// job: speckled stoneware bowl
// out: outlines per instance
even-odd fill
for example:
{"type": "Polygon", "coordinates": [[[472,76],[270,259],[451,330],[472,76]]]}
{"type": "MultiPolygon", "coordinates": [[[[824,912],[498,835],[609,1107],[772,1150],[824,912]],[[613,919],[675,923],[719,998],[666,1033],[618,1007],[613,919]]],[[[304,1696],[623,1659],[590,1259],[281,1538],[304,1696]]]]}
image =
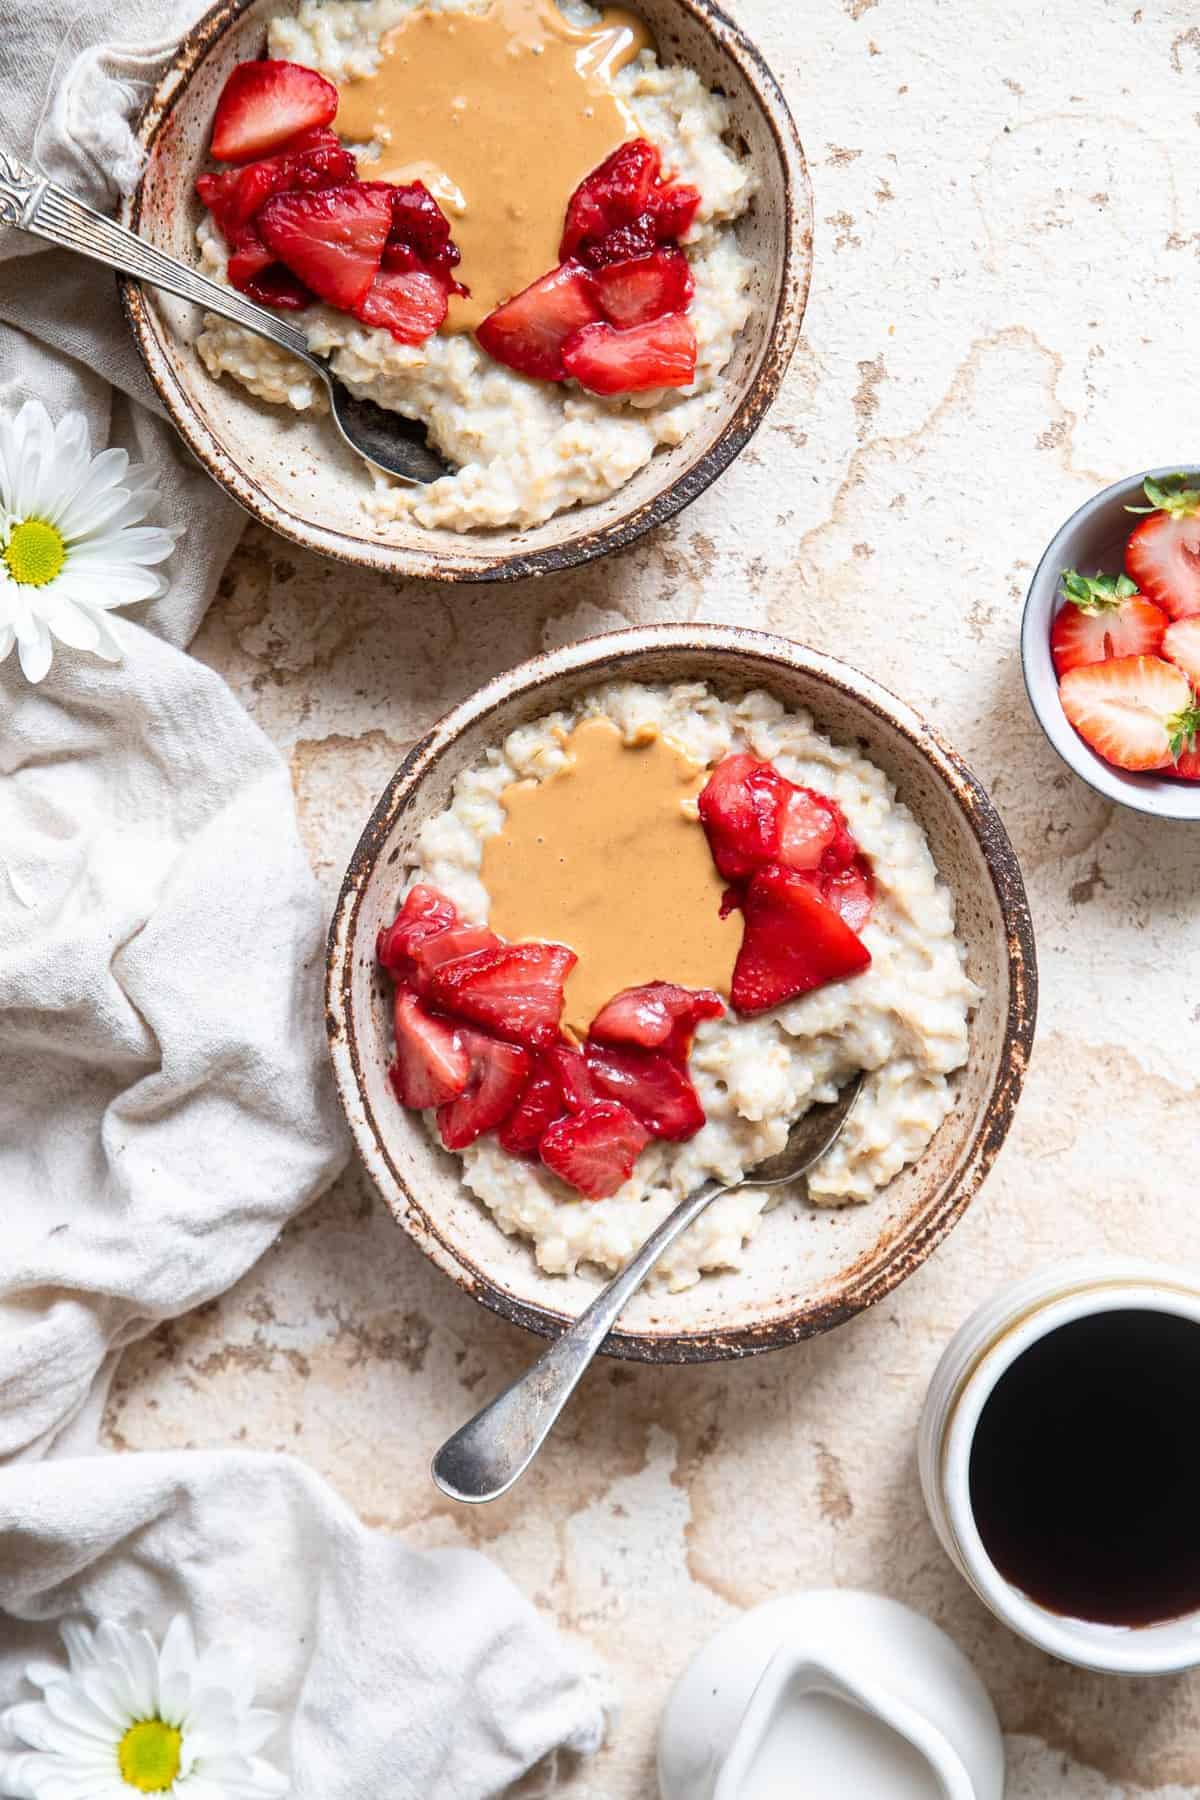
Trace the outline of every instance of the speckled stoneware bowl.
{"type": "Polygon", "coordinates": [[[914,712],[865,675],[783,638],[718,626],[658,626],[623,631],[552,652],[499,677],[452,711],[412,750],[385,791],[350,863],[331,927],[327,982],[327,1020],[339,1090],[362,1156],[398,1221],[462,1289],[511,1320],[550,1336],[597,1292],[595,1276],[556,1277],[540,1272],[528,1241],[506,1237],[460,1180],[460,1163],[433,1144],[420,1118],[399,1108],[385,1080],[391,1053],[390,986],[375,966],[375,934],[392,917],[422,822],[446,807],[456,775],[515,728],[610,680],[705,680],[725,696],[763,687],[789,707],[805,707],[834,740],[855,743],[886,772],[925,829],[940,872],[953,888],[970,972],[985,992],[972,1026],[970,1062],[956,1079],[956,1103],[919,1163],[905,1170],[873,1203],[829,1212],[787,1196],[765,1216],[740,1271],[709,1274],[685,1292],[670,1294],[651,1284],[634,1298],[608,1345],[614,1355],[656,1362],[685,1362],[734,1357],[783,1345],[834,1326],[885,1296],[931,1252],[972,1199],[1006,1135],[1021,1088],[1034,1032],[1037,982],[1034,941],[1020,868],[1001,822],[975,777],[914,712]]]}
{"type": "Polygon", "coordinates": [[[1052,622],[1063,601],[1060,585],[1063,572],[1072,568],[1088,575],[1121,571],[1125,542],[1138,520],[1125,508],[1145,505],[1144,484],[1147,479],[1164,482],[1181,473],[1192,487],[1200,484],[1200,466],[1181,464],[1142,472],[1116,483],[1089,500],[1070,517],[1053,538],[1033,575],[1024,610],[1021,635],[1021,655],[1025,682],[1031,706],[1053,748],[1076,775],[1109,800],[1157,818],[1200,823],[1200,783],[1152,773],[1140,774],[1120,770],[1096,754],[1073,728],[1062,709],[1050,646],[1052,622]]]}
{"type": "MultiPolygon", "coordinates": [[[[730,98],[738,132],[759,174],[759,194],[737,232],[754,265],[754,312],[727,369],[721,403],[682,445],[658,451],[646,468],[604,501],[566,512],[535,528],[468,533],[426,529],[406,520],[377,530],[360,507],[372,477],[326,421],[257,402],[230,379],[212,380],[193,349],[201,318],[200,309],[129,280],[121,281],[126,312],[149,373],[179,432],[204,466],[249,512],[279,532],[321,553],[397,574],[451,580],[509,579],[568,567],[627,543],[672,516],[705,489],[743,448],[772,402],[796,346],[809,286],[812,252],[811,188],[797,132],[779,88],[753,44],[710,0],[635,0],[654,35],[663,61],[685,61],[730,98]]],[[[215,101],[234,63],[262,53],[268,21],[286,8],[289,0],[221,0],[188,34],[142,116],[138,136],[149,156],[143,176],[124,212],[127,224],[179,259],[197,262],[195,231],[201,215],[193,180],[204,167],[215,101]]]]}

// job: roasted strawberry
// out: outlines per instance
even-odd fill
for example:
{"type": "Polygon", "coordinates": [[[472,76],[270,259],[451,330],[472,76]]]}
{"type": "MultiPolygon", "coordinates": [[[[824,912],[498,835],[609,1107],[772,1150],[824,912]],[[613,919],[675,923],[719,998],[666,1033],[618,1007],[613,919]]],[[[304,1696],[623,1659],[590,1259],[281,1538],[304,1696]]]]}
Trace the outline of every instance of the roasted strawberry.
{"type": "Polygon", "coordinates": [[[1162,639],[1161,654],[1184,671],[1196,688],[1200,690],[1200,616],[1194,615],[1177,620],[1170,625],[1162,639]]]}
{"type": "Polygon", "coordinates": [[[1144,484],[1146,497],[1152,504],[1147,508],[1126,508],[1129,512],[1150,514],[1132,532],[1127,542],[1124,559],[1126,571],[1146,598],[1160,608],[1172,619],[1200,614],[1200,490],[1189,489],[1181,475],[1169,484],[1159,484],[1149,479],[1144,484]]]}
{"type": "Polygon", "coordinates": [[[645,211],[660,171],[660,156],[657,148],[644,139],[635,139],[622,144],[576,188],[568,205],[565,226],[559,254],[563,261],[573,256],[585,241],[600,239],[615,228],[630,223],[645,211]]]}
{"type": "Polygon", "coordinates": [[[860,934],[870,918],[874,904],[874,878],[871,866],[865,857],[859,854],[851,863],[832,872],[826,872],[818,877],[818,886],[823,898],[836,910],[853,932],[860,934]]]}
{"type": "Polygon", "coordinates": [[[705,1122],[705,1115],[686,1069],[672,1056],[661,1050],[649,1050],[629,1045],[604,1044],[590,1040],[585,1047],[587,1066],[596,1088],[604,1098],[622,1101],[653,1137],[676,1141],[693,1137],[705,1122]]]}
{"type": "Polygon", "coordinates": [[[457,924],[420,937],[413,943],[410,953],[413,983],[420,992],[424,990],[434,970],[444,963],[465,957],[485,949],[495,949],[502,942],[489,928],[457,924]]]}
{"type": "Polygon", "coordinates": [[[870,953],[833,905],[824,900],[810,877],[775,865],[758,871],[749,882],[741,903],[746,923],[732,981],[732,1003],[739,1012],[754,1014],[768,1010],[802,994],[860,972],[871,963],[870,953]]]}
{"type": "Polygon", "coordinates": [[[265,203],[256,217],[259,233],[273,253],[320,298],[343,310],[353,311],[360,305],[379,270],[382,250],[391,226],[391,209],[387,198],[356,183],[312,191],[277,194],[265,203]]]}
{"type": "Polygon", "coordinates": [[[544,1055],[544,1063],[553,1071],[561,1092],[564,1110],[577,1112],[600,1097],[591,1078],[589,1068],[582,1052],[574,1045],[564,1040],[550,1046],[544,1055]]]}
{"type": "Polygon", "coordinates": [[[685,184],[658,185],[652,192],[649,203],[660,243],[682,239],[693,224],[701,202],[701,194],[695,187],[685,184]]]}
{"type": "Polygon", "coordinates": [[[450,1103],[466,1090],[470,1069],[468,1054],[458,1031],[449,1021],[430,1015],[415,996],[401,988],[396,994],[394,1014],[396,1058],[388,1074],[399,1101],[407,1107],[421,1109],[450,1103]]]}
{"type": "Polygon", "coordinates": [[[688,386],[695,377],[697,346],[694,328],[686,315],[674,313],[622,331],[604,322],[584,326],[568,338],[562,349],[562,360],[566,373],[591,392],[606,395],[688,386]]]}
{"type": "Polygon", "coordinates": [[[660,246],[661,240],[656,215],[648,210],[629,223],[615,228],[599,239],[585,243],[578,252],[578,259],[591,270],[598,271],[608,266],[649,256],[660,246]]]}
{"type": "Polygon", "coordinates": [[[418,883],[409,891],[393,923],[379,931],[376,948],[377,958],[383,967],[398,981],[407,980],[413,973],[415,956],[418,946],[427,939],[459,924],[457,909],[447,897],[428,884],[418,883]]]}
{"type": "Polygon", "coordinates": [[[452,241],[452,228],[450,222],[427,187],[420,180],[392,188],[393,232],[396,237],[414,248],[428,266],[433,266],[442,261],[456,266],[460,259],[459,253],[452,241]]]}
{"type": "Polygon", "coordinates": [[[608,322],[622,328],[638,325],[673,312],[686,311],[693,294],[693,283],[687,259],[679,249],[660,248],[648,255],[600,268],[593,277],[599,306],[608,322]]]}
{"type": "Polygon", "coordinates": [[[649,1139],[647,1131],[624,1105],[614,1101],[598,1101],[576,1114],[569,1115],[551,1124],[541,1139],[540,1153],[543,1164],[589,1199],[597,1200],[611,1196],[630,1178],[637,1158],[649,1139]]]}
{"type": "Polygon", "coordinates": [[[716,867],[725,880],[736,881],[752,873],[757,868],[780,859],[782,819],[791,786],[772,764],[747,753],[726,755],[714,769],[698,800],[698,810],[716,867]]]}
{"type": "Polygon", "coordinates": [[[429,984],[430,998],[447,1012],[496,1032],[500,1036],[540,1048],[556,1039],[563,1000],[563,983],[577,959],[574,952],[560,944],[528,942],[501,945],[442,965],[433,971],[429,984]]]}
{"type": "Polygon", "coordinates": [[[563,346],[581,327],[600,318],[590,275],[579,263],[565,262],[495,310],[479,324],[476,335],[480,344],[496,360],[524,374],[548,380],[564,380],[563,346]]]}
{"type": "Polygon", "coordinates": [[[433,273],[419,268],[404,273],[380,268],[364,297],[354,309],[355,316],[370,326],[384,328],[401,343],[416,345],[424,342],[439,328],[448,311],[446,286],[433,273]]]}
{"type": "Polygon", "coordinates": [[[515,1108],[498,1130],[498,1140],[507,1153],[514,1156],[537,1159],[542,1138],[549,1127],[567,1112],[558,1080],[550,1068],[540,1061],[528,1081],[515,1108]]]}
{"type": "Polygon", "coordinates": [[[269,155],[299,133],[331,123],[339,106],[337,88],[314,69],[277,58],[237,63],[226,81],[215,110],[210,151],[217,160],[238,164],[269,155]]]}
{"type": "Polygon", "coordinates": [[[1084,741],[1108,762],[1128,771],[1143,771],[1168,768],[1185,752],[1194,748],[1200,715],[1190,682],[1181,669],[1159,657],[1142,656],[1114,659],[1069,670],[1060,681],[1059,692],[1065,715],[1084,741]]]}
{"type": "Polygon", "coordinates": [[[213,216],[227,241],[231,242],[237,229],[252,220],[265,201],[278,192],[316,189],[355,182],[356,162],[331,130],[322,128],[301,134],[275,156],[215,174],[201,174],[196,183],[198,194],[213,216]]]}
{"type": "Polygon", "coordinates": [[[832,850],[836,867],[840,862],[839,835],[844,826],[839,810],[832,801],[810,789],[789,784],[780,815],[777,860],[788,867],[803,871],[820,867],[826,854],[832,850]]]}
{"type": "Polygon", "coordinates": [[[592,1022],[588,1037],[596,1042],[663,1050],[678,1060],[686,1062],[694,1029],[701,1019],[720,1016],[726,1011],[721,996],[710,990],[692,990],[668,982],[655,982],[624,990],[609,1001],[592,1022]]]}
{"type": "Polygon", "coordinates": [[[457,1150],[464,1148],[478,1137],[502,1124],[517,1106],[529,1078],[532,1065],[530,1055],[519,1046],[498,1040],[466,1028],[460,1028],[459,1035],[469,1061],[469,1073],[465,1089],[460,1096],[438,1109],[438,1128],[446,1149],[457,1150]]]}
{"type": "Polygon", "coordinates": [[[1066,601],[1055,618],[1051,634],[1051,649],[1056,671],[1060,677],[1068,670],[1116,657],[1157,654],[1168,620],[1163,612],[1140,594],[1135,584],[1126,574],[1086,577],[1071,569],[1062,575],[1062,586],[1066,601]]]}
{"type": "Polygon", "coordinates": [[[266,267],[255,266],[252,272],[248,271],[244,251],[239,251],[230,260],[228,269],[231,285],[259,303],[277,310],[301,310],[316,303],[316,296],[280,262],[269,258],[266,267]]]}

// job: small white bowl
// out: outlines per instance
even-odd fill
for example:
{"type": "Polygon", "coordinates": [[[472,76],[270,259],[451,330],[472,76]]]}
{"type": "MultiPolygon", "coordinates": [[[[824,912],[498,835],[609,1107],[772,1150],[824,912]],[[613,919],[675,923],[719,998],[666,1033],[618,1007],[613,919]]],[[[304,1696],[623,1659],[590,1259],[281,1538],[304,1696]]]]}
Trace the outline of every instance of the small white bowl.
{"type": "Polygon", "coordinates": [[[1124,544],[1136,521],[1125,508],[1145,503],[1143,485],[1148,478],[1162,483],[1182,473],[1194,483],[1200,479],[1200,468],[1184,463],[1138,473],[1105,489],[1079,508],[1056,533],[1033,575],[1026,601],[1021,632],[1021,655],[1026,688],[1034,712],[1049,741],[1067,766],[1094,790],[1118,804],[1161,819],[1200,822],[1200,783],[1152,773],[1140,774],[1121,771],[1096,754],[1077,733],[1062,709],[1050,646],[1051,627],[1063,600],[1059,586],[1064,570],[1077,569],[1088,576],[1099,571],[1115,573],[1122,569],[1124,544]]]}
{"type": "Polygon", "coordinates": [[[970,1500],[970,1458],[975,1432],[985,1406],[1001,1377],[1034,1343],[1068,1323],[1108,1311],[1143,1310],[1170,1313],[1200,1325],[1200,1279],[1187,1271],[1133,1258],[1094,1255],[1061,1262],[1006,1287],[968,1319],[948,1345],[931,1381],[918,1432],[919,1471],[928,1512],[944,1550],[980,1599],[1003,1622],[1030,1643],[1068,1663],[1105,1674],[1148,1675],[1174,1673],[1200,1666],[1200,1612],[1148,1626],[1123,1627],[1060,1616],[1039,1604],[1007,1580],[991,1560],[976,1525],[970,1500]]]}

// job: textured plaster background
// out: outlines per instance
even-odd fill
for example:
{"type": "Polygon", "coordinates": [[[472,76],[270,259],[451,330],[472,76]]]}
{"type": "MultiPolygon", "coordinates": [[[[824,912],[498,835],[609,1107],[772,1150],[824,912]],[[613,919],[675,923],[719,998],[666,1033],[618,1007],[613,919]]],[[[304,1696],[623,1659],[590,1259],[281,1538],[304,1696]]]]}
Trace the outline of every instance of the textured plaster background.
{"type": "Polygon", "coordinates": [[[1200,833],[1117,812],[1061,769],[1026,709],[1015,645],[1030,570],[1061,519],[1100,484],[1137,468],[1200,456],[1195,359],[1200,240],[1200,24],[1191,1],[735,0],[734,9],[774,66],[794,107],[816,187],[816,265],[805,338],[779,405],[736,466],[678,521],[625,554],[556,580],[461,592],[376,579],[303,554],[255,527],[247,533],[199,644],[289,758],[306,839],[329,901],[370,806],[409,742],[477,683],[542,647],[634,621],[729,620],[775,628],[869,669],[930,715],[990,785],[1023,859],[1039,934],[1043,997],[1038,1051],[1012,1137],[980,1199],[933,1261],[874,1313],[818,1342],[741,1365],[687,1370],[600,1365],[519,1494],[484,1511],[457,1511],[434,1492],[425,1465],[439,1439],[525,1363],[536,1345],[456,1293],[391,1222],[362,1174],[351,1171],[230,1296],[154,1336],[127,1357],[110,1405],[108,1436],[116,1448],[238,1443],[297,1452],[325,1474],[369,1520],[424,1544],[476,1543],[613,1665],[626,1711],[611,1750],[561,1783],[581,1800],[651,1800],[655,1724],[669,1685],[701,1640],[741,1608],[804,1584],[861,1584],[905,1598],[947,1628],[978,1664],[1011,1735],[1011,1800],[1200,1795],[1200,1678],[1123,1684],[1069,1670],[1017,1642],[978,1605],[939,1551],[919,1498],[912,1439],[926,1381],[953,1326],[1000,1282],[1080,1248],[1137,1249],[1200,1264],[1195,1180],[1200,1059],[1200,833]]]}

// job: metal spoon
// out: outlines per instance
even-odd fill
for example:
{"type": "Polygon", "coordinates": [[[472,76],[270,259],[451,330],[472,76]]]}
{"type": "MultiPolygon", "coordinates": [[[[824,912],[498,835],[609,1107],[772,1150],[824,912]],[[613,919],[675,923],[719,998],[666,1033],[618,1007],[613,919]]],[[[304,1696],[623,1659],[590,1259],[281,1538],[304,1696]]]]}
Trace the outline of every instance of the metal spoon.
{"type": "Polygon", "coordinates": [[[109,217],[101,215],[0,147],[0,223],[12,225],[198,304],[278,345],[317,373],[328,389],[333,419],[348,446],[372,465],[413,485],[425,484],[451,472],[447,464],[426,444],[424,427],[370,401],[355,398],[323,360],[311,351],[304,333],[281,317],[156,248],[109,217]]]}
{"type": "Polygon", "coordinates": [[[467,1503],[487,1502],[505,1494],[528,1468],[623,1309],[665,1250],[720,1196],[742,1186],[773,1187],[797,1179],[831,1148],[841,1132],[862,1088],[864,1077],[860,1072],[841,1092],[835,1102],[810,1108],[793,1126],[785,1148],[731,1185],[712,1180],[687,1198],[661,1223],[627,1265],[531,1367],[444,1443],[432,1461],[433,1480],[448,1497],[467,1503]]]}

